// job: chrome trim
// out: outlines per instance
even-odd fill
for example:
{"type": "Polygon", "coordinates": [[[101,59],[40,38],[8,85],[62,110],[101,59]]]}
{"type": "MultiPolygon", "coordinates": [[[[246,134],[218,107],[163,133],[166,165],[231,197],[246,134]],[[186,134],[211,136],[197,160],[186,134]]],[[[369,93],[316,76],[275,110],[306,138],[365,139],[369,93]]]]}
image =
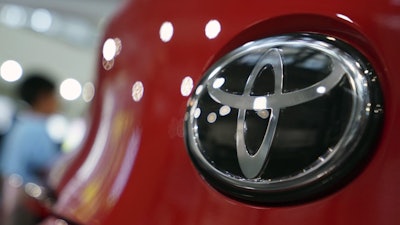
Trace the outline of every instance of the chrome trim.
{"type": "Polygon", "coordinates": [[[189,149],[195,160],[196,164],[216,179],[222,182],[244,190],[252,190],[269,192],[291,190],[308,185],[322,178],[330,175],[333,171],[338,169],[355,150],[354,143],[358,143],[366,127],[371,111],[367,110],[371,105],[367,76],[363,73],[368,69],[358,62],[361,60],[327,42],[312,38],[309,34],[304,35],[290,35],[268,38],[248,43],[229,53],[211,67],[205,74],[204,78],[200,84],[201,90],[197,90],[189,101],[188,108],[189,115],[186,122],[187,142],[189,149]],[[347,79],[351,87],[353,105],[347,110],[351,111],[349,122],[340,140],[334,147],[330,148],[313,163],[298,173],[276,179],[262,179],[260,175],[268,162],[268,155],[275,132],[281,109],[288,107],[305,103],[328,94],[344,77],[347,79]],[[207,160],[199,147],[200,143],[197,120],[194,111],[199,110],[198,105],[199,97],[205,90],[216,103],[238,109],[236,136],[236,142],[238,161],[244,177],[238,176],[226,171],[221,171],[214,167],[212,163],[207,160]],[[316,50],[321,52],[332,60],[333,67],[331,73],[324,79],[308,87],[283,94],[282,88],[284,75],[282,57],[280,52],[283,47],[292,48],[303,48],[316,50]],[[220,72],[229,64],[248,54],[261,54],[256,64],[248,78],[243,93],[239,94],[228,93],[220,88],[224,81],[218,81],[220,72]],[[245,115],[247,110],[261,111],[266,109],[271,111],[269,118],[269,124],[259,149],[254,155],[250,154],[244,141],[245,115]],[[275,81],[275,93],[262,96],[251,96],[250,91],[254,84],[256,78],[262,68],[267,64],[273,65],[275,81]]]}

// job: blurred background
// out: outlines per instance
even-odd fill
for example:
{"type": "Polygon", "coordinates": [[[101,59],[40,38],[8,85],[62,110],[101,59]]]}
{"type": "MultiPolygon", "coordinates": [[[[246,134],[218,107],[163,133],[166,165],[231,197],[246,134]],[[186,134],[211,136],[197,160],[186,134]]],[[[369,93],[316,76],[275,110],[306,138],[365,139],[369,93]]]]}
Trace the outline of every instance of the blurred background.
{"type": "Polygon", "coordinates": [[[123,0],[0,0],[0,134],[6,132],[11,122],[12,117],[20,105],[14,93],[16,88],[24,77],[31,72],[40,71],[49,75],[57,84],[61,108],[60,115],[55,116],[49,129],[55,139],[65,140],[70,139],[69,143],[65,143],[64,149],[67,151],[74,148],[83,136],[86,128],[83,118],[95,93],[93,82],[95,75],[100,41],[105,26],[110,18],[121,5],[123,0]]]}

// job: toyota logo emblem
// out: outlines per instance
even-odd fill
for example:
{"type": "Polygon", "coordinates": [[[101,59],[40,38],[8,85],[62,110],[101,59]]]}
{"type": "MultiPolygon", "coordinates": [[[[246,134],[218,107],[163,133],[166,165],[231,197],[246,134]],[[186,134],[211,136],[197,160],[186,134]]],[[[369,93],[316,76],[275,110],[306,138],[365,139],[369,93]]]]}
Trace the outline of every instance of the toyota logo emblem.
{"type": "Polygon", "coordinates": [[[266,160],[276,128],[279,115],[280,109],[310,101],[320,96],[335,87],[344,74],[343,68],[336,64],[330,74],[324,79],[309,87],[299,90],[287,93],[282,93],[283,81],[283,65],[282,58],[277,48],[272,48],[260,57],[248,78],[242,95],[236,95],[227,93],[216,87],[221,85],[221,78],[214,77],[207,82],[208,91],[211,97],[217,102],[239,109],[237,124],[236,140],[237,146],[237,154],[240,166],[244,175],[248,178],[255,178],[260,172],[266,160]],[[261,145],[254,155],[249,154],[244,140],[245,120],[246,110],[270,110],[271,112],[269,124],[261,145]],[[275,95],[254,96],[250,95],[252,88],[257,77],[265,65],[270,65],[274,73],[274,79],[275,95]]]}
{"type": "Polygon", "coordinates": [[[373,147],[383,115],[382,101],[377,77],[373,69],[361,54],[343,42],[334,38],[311,34],[298,34],[273,37],[248,43],[229,53],[217,62],[207,71],[189,100],[185,124],[185,136],[190,156],[204,178],[215,188],[228,196],[244,201],[259,204],[277,204],[297,202],[322,196],[336,188],[351,176],[356,169],[364,165],[373,147]]]}

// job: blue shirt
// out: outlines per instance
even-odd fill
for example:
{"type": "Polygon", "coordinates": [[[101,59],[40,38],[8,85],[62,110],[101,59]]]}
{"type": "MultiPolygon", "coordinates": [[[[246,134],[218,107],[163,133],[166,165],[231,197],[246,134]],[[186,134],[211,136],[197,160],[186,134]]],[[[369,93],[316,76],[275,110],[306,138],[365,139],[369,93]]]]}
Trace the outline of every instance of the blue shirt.
{"type": "Polygon", "coordinates": [[[17,117],[17,119],[9,134],[5,137],[2,148],[1,163],[1,172],[5,178],[13,174],[19,174],[23,179],[24,183],[32,182],[40,185],[44,183],[42,178],[43,172],[48,170],[50,166],[59,155],[59,150],[56,144],[51,139],[47,131],[47,117],[46,117],[32,113],[23,113],[17,117]]]}

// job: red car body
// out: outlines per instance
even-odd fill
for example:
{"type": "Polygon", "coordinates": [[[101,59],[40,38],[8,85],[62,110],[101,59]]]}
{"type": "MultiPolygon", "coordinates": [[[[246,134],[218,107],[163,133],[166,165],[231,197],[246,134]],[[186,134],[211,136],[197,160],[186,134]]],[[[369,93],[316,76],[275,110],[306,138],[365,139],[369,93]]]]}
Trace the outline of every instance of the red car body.
{"type": "Polygon", "coordinates": [[[90,127],[88,135],[80,149],[63,169],[55,168],[61,177],[55,188],[57,200],[51,209],[52,214],[45,224],[59,224],[60,220],[83,225],[112,224],[177,224],[181,225],[190,224],[269,224],[273,225],[288,224],[326,225],[343,224],[379,224],[392,225],[399,224],[400,202],[398,191],[400,184],[400,151],[398,139],[400,123],[398,112],[400,108],[400,65],[399,61],[400,43],[400,1],[394,0],[317,1],[313,0],[275,1],[226,1],[196,0],[186,1],[137,0],[126,2],[107,26],[103,40],[114,39],[117,48],[115,56],[110,60],[105,60],[99,47],[98,73],[95,98],[90,113],[90,127]],[[271,36],[297,32],[317,33],[338,38],[352,46],[365,56],[375,69],[379,79],[384,99],[384,120],[372,157],[360,173],[346,185],[331,193],[314,200],[292,205],[270,206],[254,205],[234,200],[218,192],[205,181],[193,165],[185,146],[183,126],[188,97],[181,89],[184,78],[189,77],[197,84],[207,69],[222,56],[247,42],[271,36]],[[218,20],[221,28],[215,37],[206,37],[205,28],[210,20],[218,20]],[[160,30],[165,21],[172,25],[173,31],[167,39],[160,38],[160,30]]]}

